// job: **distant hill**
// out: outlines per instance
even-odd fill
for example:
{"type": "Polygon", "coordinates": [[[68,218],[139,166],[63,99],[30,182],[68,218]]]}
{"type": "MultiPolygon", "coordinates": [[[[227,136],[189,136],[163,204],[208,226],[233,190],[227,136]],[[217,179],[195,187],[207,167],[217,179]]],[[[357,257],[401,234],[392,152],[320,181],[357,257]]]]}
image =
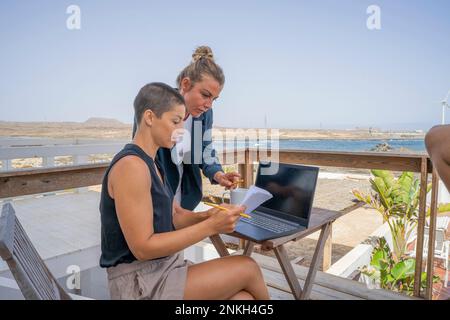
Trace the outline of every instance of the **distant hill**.
{"type": "Polygon", "coordinates": [[[118,126],[122,126],[127,125],[122,122],[118,120],[110,118],[92,117],[82,123],[85,125],[92,126],[104,126],[111,127],[118,126]]]}

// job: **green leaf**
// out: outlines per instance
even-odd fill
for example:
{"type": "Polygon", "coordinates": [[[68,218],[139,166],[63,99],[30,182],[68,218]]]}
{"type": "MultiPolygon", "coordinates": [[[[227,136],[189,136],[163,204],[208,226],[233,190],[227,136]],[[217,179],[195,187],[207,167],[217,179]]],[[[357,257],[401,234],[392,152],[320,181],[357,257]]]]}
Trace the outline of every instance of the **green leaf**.
{"type": "Polygon", "coordinates": [[[352,190],[353,195],[360,201],[364,202],[368,204],[370,204],[370,199],[371,201],[370,197],[365,196],[365,195],[358,190],[354,189],[355,190],[352,190]]]}
{"type": "Polygon", "coordinates": [[[450,210],[450,203],[445,203],[447,204],[441,204],[438,206],[438,210],[436,210],[440,213],[449,212],[450,210]]]}
{"type": "Polygon", "coordinates": [[[390,282],[391,283],[395,281],[394,277],[390,274],[389,273],[386,277],[387,282],[390,282]]]}
{"type": "Polygon", "coordinates": [[[408,259],[402,261],[398,263],[392,268],[391,273],[393,277],[394,277],[396,281],[399,280],[404,279],[409,276],[414,275],[415,267],[415,259],[408,259]]]}
{"type": "Polygon", "coordinates": [[[439,283],[441,280],[440,276],[436,275],[434,275],[433,278],[433,283],[439,283]]]}
{"type": "Polygon", "coordinates": [[[426,272],[422,272],[421,275],[421,283],[426,283],[427,275],[427,273],[426,272]]]}
{"type": "Polygon", "coordinates": [[[412,186],[413,186],[413,182],[414,176],[412,172],[403,172],[400,177],[399,176],[398,182],[400,186],[400,195],[399,195],[401,202],[408,203],[410,203],[411,198],[410,198],[412,186]]]}
{"type": "Polygon", "coordinates": [[[379,263],[381,270],[385,270],[389,268],[389,264],[386,259],[384,259],[384,258],[380,260],[379,263]]]}
{"type": "Polygon", "coordinates": [[[381,250],[378,250],[374,251],[370,265],[374,267],[377,270],[381,270],[382,268],[380,264],[381,262],[384,258],[384,252],[381,250]]]}
{"type": "Polygon", "coordinates": [[[387,210],[390,208],[392,200],[389,198],[388,191],[384,182],[382,178],[376,177],[375,179],[371,179],[370,181],[372,186],[372,189],[377,192],[378,196],[379,194],[380,201],[384,208],[387,210]]]}

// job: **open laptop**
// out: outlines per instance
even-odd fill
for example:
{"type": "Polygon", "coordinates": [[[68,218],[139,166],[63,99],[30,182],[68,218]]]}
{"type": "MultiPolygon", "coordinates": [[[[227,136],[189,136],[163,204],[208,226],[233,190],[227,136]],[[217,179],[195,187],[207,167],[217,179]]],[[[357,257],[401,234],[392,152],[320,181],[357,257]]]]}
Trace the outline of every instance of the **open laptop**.
{"type": "Polygon", "coordinates": [[[250,213],[251,219],[241,217],[236,227],[235,231],[253,240],[258,241],[266,240],[280,237],[298,232],[307,228],[309,223],[318,176],[319,168],[310,166],[285,164],[280,163],[278,172],[273,175],[267,175],[261,174],[261,170],[271,164],[260,164],[259,167],[255,185],[270,192],[274,196],[250,213]]]}

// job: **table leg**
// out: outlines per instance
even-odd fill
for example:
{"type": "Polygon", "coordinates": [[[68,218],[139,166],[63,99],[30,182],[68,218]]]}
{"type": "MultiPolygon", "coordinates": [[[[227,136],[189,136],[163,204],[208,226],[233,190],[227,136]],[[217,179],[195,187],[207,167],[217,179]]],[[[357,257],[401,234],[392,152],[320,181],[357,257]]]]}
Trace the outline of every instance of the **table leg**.
{"type": "Polygon", "coordinates": [[[330,230],[328,236],[325,241],[325,244],[323,256],[322,270],[324,271],[328,270],[331,266],[332,260],[332,225],[330,225],[330,230]]]}
{"type": "Polygon", "coordinates": [[[221,238],[220,235],[217,234],[209,237],[212,243],[220,256],[221,257],[227,256],[230,255],[227,248],[226,248],[225,244],[221,238]]]}
{"type": "Polygon", "coordinates": [[[274,251],[282,269],[293,295],[296,300],[300,299],[302,293],[302,289],[296,276],[286,251],[283,245],[273,248],[274,251]]]}
{"type": "Polygon", "coordinates": [[[331,222],[326,224],[322,227],[318,242],[310,265],[307,277],[305,281],[303,292],[301,294],[300,299],[305,300],[309,298],[312,288],[317,271],[318,267],[319,258],[323,251],[326,240],[327,239],[331,229],[331,222]]]}
{"type": "Polygon", "coordinates": [[[253,242],[249,240],[248,240],[245,247],[243,254],[243,255],[248,256],[250,256],[253,250],[254,246],[254,242],[253,242]]]}

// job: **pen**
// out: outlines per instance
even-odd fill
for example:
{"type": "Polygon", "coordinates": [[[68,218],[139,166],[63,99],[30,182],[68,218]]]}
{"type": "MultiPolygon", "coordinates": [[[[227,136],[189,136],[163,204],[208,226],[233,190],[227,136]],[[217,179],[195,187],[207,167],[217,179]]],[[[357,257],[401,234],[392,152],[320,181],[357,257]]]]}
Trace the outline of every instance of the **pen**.
{"type": "MultiPolygon", "coordinates": [[[[204,204],[223,210],[229,211],[230,210],[226,208],[213,203],[208,202],[204,202],[204,204]]],[[[244,213],[240,213],[241,216],[246,218],[250,218],[252,217],[244,213]]]]}

